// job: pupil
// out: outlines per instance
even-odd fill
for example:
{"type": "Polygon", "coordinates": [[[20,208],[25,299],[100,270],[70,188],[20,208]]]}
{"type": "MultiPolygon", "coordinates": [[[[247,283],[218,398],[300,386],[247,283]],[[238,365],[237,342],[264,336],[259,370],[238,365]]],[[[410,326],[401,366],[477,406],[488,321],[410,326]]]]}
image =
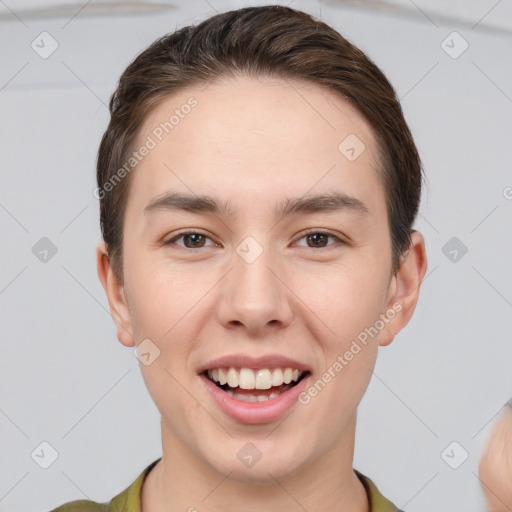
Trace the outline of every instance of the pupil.
{"type": "MultiPolygon", "coordinates": [[[[192,240],[192,247],[197,247],[198,238],[199,239],[204,235],[198,234],[189,234],[184,237],[185,240],[192,240]]],[[[189,247],[189,244],[185,243],[186,246],[189,247]]]]}
{"type": "MultiPolygon", "coordinates": [[[[324,242],[327,236],[327,235],[320,233],[313,233],[315,234],[308,235],[311,241],[312,240],[315,245],[319,242],[318,237],[323,237],[324,240],[324,242]]],[[[324,245],[321,246],[325,246],[325,243],[324,245]]]]}

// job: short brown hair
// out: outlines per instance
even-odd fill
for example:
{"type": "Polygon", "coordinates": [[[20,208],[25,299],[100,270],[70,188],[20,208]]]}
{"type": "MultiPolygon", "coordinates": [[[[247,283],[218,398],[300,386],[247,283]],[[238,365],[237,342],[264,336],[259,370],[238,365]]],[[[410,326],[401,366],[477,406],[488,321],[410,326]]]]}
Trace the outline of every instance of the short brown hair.
{"type": "Polygon", "coordinates": [[[418,209],[421,195],[422,170],[419,155],[393,87],[377,66],[362,52],[331,27],[306,13],[284,6],[271,5],[238,9],[216,15],[195,26],[188,26],[159,38],[133,60],[123,73],[109,103],[111,118],[100,144],[97,163],[97,181],[100,192],[100,220],[102,233],[114,272],[119,281],[123,283],[123,222],[130,180],[127,175],[106,193],[103,188],[129,158],[139,130],[147,114],[169,95],[192,85],[210,83],[219,78],[244,74],[255,77],[259,76],[306,80],[340,94],[356,108],[369,123],[377,139],[385,191],[392,250],[392,273],[399,268],[402,254],[410,247],[412,228],[418,209]]]}

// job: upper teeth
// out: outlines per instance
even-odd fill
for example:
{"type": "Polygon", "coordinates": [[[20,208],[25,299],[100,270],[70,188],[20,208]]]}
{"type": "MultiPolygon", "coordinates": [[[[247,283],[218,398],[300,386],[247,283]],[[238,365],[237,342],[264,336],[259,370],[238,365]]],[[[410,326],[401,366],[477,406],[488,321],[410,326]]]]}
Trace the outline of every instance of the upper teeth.
{"type": "Polygon", "coordinates": [[[211,369],[207,371],[208,377],[222,385],[227,384],[232,388],[240,387],[242,389],[269,389],[273,386],[279,386],[283,384],[288,384],[293,381],[297,381],[304,372],[297,369],[287,368],[263,369],[254,370],[250,368],[232,368],[221,368],[211,369]]]}

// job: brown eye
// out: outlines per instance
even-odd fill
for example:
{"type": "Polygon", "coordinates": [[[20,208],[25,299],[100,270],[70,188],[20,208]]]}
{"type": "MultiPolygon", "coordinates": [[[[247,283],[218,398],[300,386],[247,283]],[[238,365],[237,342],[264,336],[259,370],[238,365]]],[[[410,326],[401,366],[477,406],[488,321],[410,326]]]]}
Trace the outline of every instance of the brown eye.
{"type": "Polygon", "coordinates": [[[183,232],[172,238],[164,242],[164,245],[170,245],[174,244],[184,248],[192,249],[197,248],[201,248],[206,246],[205,244],[206,240],[210,240],[210,238],[200,233],[193,231],[183,232]],[[181,244],[176,243],[176,241],[182,239],[185,243],[181,244]]]}
{"type": "Polygon", "coordinates": [[[197,233],[193,233],[188,235],[184,235],[183,238],[185,242],[185,246],[191,248],[198,247],[202,247],[204,244],[205,237],[202,235],[197,233]],[[190,240],[190,245],[186,242],[190,240]]]}
{"type": "Polygon", "coordinates": [[[322,231],[310,231],[304,235],[301,239],[307,239],[307,248],[322,248],[329,247],[346,243],[334,234],[322,231]],[[334,243],[328,244],[329,238],[334,239],[338,244],[334,243]]]}
{"type": "Polygon", "coordinates": [[[323,233],[316,233],[312,234],[308,234],[306,238],[313,243],[313,247],[324,247],[327,243],[328,235],[327,235],[323,233]]]}

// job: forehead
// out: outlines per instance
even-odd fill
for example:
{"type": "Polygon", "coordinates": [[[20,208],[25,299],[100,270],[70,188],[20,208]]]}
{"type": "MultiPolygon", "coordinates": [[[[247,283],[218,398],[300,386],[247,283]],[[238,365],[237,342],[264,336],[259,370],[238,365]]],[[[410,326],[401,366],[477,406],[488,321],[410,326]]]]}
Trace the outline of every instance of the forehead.
{"type": "Polygon", "coordinates": [[[275,79],[258,79],[240,76],[205,85],[188,87],[164,99],[146,117],[138,133],[136,148],[151,144],[152,148],[139,162],[132,178],[131,189],[137,189],[136,201],[148,200],[172,188],[198,193],[210,193],[221,197],[236,190],[243,205],[242,189],[248,194],[264,193],[275,198],[282,194],[300,196],[310,192],[339,190],[383,206],[384,197],[375,138],[369,125],[358,111],[346,100],[336,93],[306,81],[275,79]]]}

